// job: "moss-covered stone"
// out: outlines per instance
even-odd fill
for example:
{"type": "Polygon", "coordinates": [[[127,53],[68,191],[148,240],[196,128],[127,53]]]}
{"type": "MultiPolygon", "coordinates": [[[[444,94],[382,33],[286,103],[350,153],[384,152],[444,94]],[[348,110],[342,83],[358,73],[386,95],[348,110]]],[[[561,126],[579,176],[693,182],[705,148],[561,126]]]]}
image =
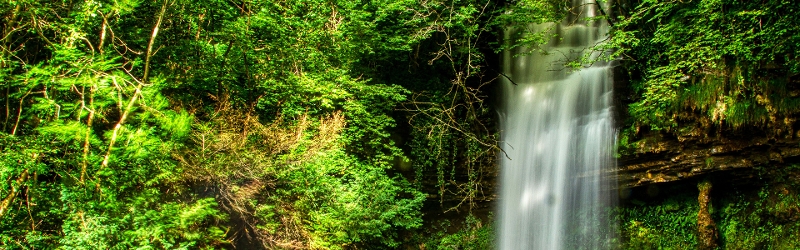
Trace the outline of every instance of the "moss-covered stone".
{"type": "Polygon", "coordinates": [[[717,243],[718,233],[716,225],[710,213],[711,199],[710,195],[712,187],[711,183],[707,178],[698,184],[699,195],[698,196],[699,212],[698,210],[697,220],[699,244],[699,249],[715,249],[718,245],[717,243]]]}

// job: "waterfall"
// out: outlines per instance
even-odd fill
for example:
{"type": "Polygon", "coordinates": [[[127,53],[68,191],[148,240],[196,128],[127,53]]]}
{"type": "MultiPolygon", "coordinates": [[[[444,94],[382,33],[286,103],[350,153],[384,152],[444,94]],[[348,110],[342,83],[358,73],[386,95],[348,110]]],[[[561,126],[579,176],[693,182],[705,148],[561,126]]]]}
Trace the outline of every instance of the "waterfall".
{"type": "MultiPolygon", "coordinates": [[[[612,76],[610,63],[597,63],[579,70],[564,68],[564,61],[581,57],[587,48],[605,39],[608,28],[606,21],[581,21],[600,12],[595,1],[579,0],[573,6],[572,14],[553,29],[559,36],[543,47],[548,54],[534,52],[526,56],[513,56],[526,50],[507,51],[504,56],[503,69],[508,79],[503,83],[500,110],[501,146],[504,152],[500,154],[501,176],[501,188],[498,221],[498,249],[544,249],[548,250],[571,249],[599,249],[608,248],[613,235],[607,212],[615,200],[612,190],[617,181],[607,174],[614,166],[613,153],[615,135],[612,118],[612,76]]],[[[518,32],[506,31],[506,39],[515,36],[518,32]]],[[[536,29],[555,24],[530,26],[536,29]]]]}

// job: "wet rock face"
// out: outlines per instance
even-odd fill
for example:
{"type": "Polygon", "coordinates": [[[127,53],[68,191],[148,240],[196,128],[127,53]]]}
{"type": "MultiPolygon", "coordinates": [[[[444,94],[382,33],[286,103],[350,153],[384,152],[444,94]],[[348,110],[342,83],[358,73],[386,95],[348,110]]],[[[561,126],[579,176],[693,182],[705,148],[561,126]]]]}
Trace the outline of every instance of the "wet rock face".
{"type": "Polygon", "coordinates": [[[672,133],[664,132],[648,132],[638,136],[638,140],[630,145],[635,149],[618,159],[617,175],[622,188],[642,186],[654,183],[664,183],[696,178],[714,173],[724,172],[729,176],[746,180],[754,178],[753,167],[778,167],[800,162],[800,136],[791,135],[778,137],[759,130],[740,129],[736,131],[693,128],[680,130],[672,133]]]}

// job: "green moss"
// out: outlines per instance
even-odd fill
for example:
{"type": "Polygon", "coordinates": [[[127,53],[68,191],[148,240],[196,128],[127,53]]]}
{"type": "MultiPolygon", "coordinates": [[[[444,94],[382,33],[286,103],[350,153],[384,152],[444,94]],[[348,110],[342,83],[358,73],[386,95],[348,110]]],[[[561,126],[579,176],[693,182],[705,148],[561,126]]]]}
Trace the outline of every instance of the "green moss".
{"type": "Polygon", "coordinates": [[[632,128],[628,128],[621,131],[618,135],[618,139],[616,144],[617,148],[615,156],[617,159],[623,156],[632,155],[634,151],[635,147],[631,142],[631,138],[633,135],[632,128]]]}
{"type": "Polygon", "coordinates": [[[769,119],[769,115],[765,107],[758,105],[753,99],[736,101],[730,99],[725,102],[729,105],[728,106],[724,113],[727,123],[731,126],[736,128],[746,125],[764,125],[769,119]]]}

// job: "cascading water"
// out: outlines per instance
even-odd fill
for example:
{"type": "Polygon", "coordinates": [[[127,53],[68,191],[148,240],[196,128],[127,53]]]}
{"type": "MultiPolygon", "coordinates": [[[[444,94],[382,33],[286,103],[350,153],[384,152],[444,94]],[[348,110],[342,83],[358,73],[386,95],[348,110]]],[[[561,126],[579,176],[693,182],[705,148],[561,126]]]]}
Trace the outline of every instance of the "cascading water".
{"type": "MultiPolygon", "coordinates": [[[[543,47],[548,54],[535,52],[530,55],[513,57],[526,49],[505,52],[503,69],[509,78],[503,85],[500,113],[501,141],[504,152],[501,156],[501,187],[498,231],[499,249],[544,249],[548,250],[571,249],[606,249],[612,236],[607,210],[615,199],[611,190],[616,181],[607,174],[613,164],[614,131],[612,121],[612,85],[611,66],[607,63],[598,63],[578,71],[563,67],[565,61],[578,58],[591,46],[605,39],[608,27],[604,21],[581,21],[599,12],[596,0],[573,0],[573,14],[555,28],[558,37],[543,47]]],[[[506,33],[506,40],[515,35],[513,30],[506,33]]]]}

